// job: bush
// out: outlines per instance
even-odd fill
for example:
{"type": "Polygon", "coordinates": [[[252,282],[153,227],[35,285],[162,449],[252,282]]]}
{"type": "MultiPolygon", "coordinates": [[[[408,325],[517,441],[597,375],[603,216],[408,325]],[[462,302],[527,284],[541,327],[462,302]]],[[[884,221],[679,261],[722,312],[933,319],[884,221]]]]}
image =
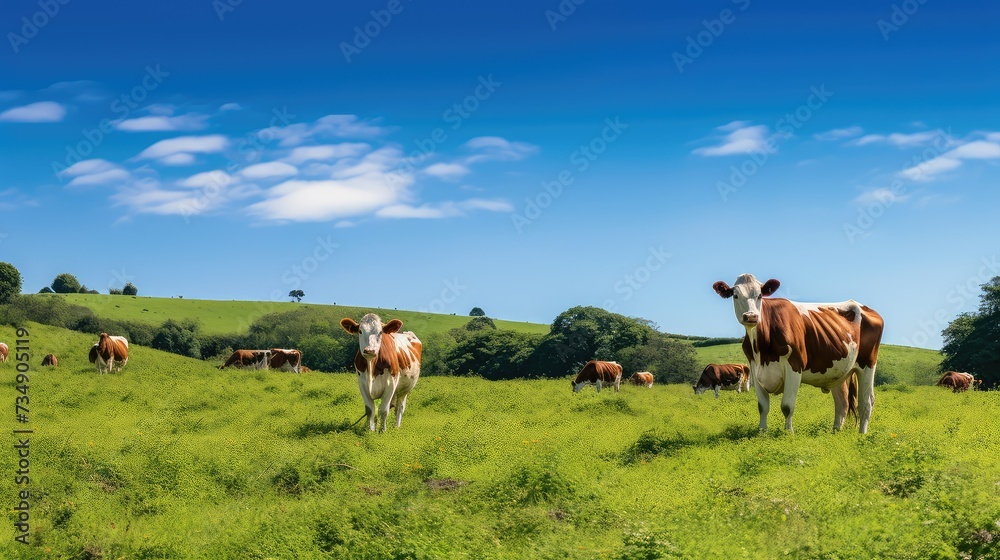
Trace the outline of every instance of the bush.
{"type": "Polygon", "coordinates": [[[122,288],[122,294],[128,296],[136,296],[138,293],[137,287],[130,282],[122,288]]]}
{"type": "Polygon", "coordinates": [[[156,333],[152,341],[153,348],[200,359],[201,355],[200,342],[197,335],[198,327],[196,322],[187,320],[180,323],[173,320],[167,320],[156,333]]]}
{"type": "Polygon", "coordinates": [[[11,264],[6,262],[0,262],[0,304],[4,304],[8,303],[16,296],[20,293],[22,286],[22,279],[19,270],[11,264]]]}
{"type": "Polygon", "coordinates": [[[63,273],[55,277],[51,286],[53,291],[57,293],[78,293],[81,287],[81,285],[77,278],[71,274],[67,273],[63,273]]]}

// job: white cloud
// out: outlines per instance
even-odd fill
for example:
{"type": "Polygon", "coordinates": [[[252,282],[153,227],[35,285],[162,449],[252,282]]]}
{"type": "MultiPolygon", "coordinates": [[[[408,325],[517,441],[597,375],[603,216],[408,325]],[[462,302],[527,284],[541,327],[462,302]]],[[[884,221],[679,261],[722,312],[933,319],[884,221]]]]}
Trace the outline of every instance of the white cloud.
{"type": "Polygon", "coordinates": [[[208,126],[207,122],[208,116],[191,113],[177,116],[154,115],[119,121],[115,122],[115,127],[119,130],[131,132],[164,131],[191,131],[204,129],[208,126]]]}
{"type": "Polygon", "coordinates": [[[964,160],[975,159],[1000,159],[1000,143],[978,140],[959,146],[939,156],[901,171],[898,175],[904,178],[916,181],[929,181],[935,179],[937,175],[961,166],[964,160]]]}
{"type": "Polygon", "coordinates": [[[910,198],[909,195],[901,193],[894,193],[891,189],[885,188],[877,188],[865,192],[855,198],[853,202],[857,204],[866,206],[871,204],[878,203],[887,205],[893,203],[900,202],[904,202],[910,198]]]}
{"type": "Polygon", "coordinates": [[[191,165],[196,162],[196,158],[191,153],[176,153],[164,157],[159,160],[160,163],[171,166],[182,166],[191,165]]]}
{"type": "Polygon", "coordinates": [[[43,101],[9,109],[0,113],[0,121],[40,123],[47,122],[58,122],[63,120],[66,114],[66,110],[65,106],[59,103],[48,101],[43,101]]]}
{"type": "Polygon", "coordinates": [[[523,142],[512,142],[496,136],[475,137],[464,143],[463,147],[480,152],[479,153],[466,157],[464,161],[469,164],[487,161],[513,161],[520,160],[539,151],[537,146],[523,142]]]}
{"type": "Polygon", "coordinates": [[[1000,142],[1000,132],[990,132],[992,133],[987,133],[986,136],[987,140],[991,141],[992,142],[1000,142]]]}
{"type": "Polygon", "coordinates": [[[460,178],[469,173],[470,169],[464,165],[453,163],[436,163],[422,170],[424,174],[447,180],[455,180],[460,178]]]}
{"type": "Polygon", "coordinates": [[[113,163],[103,159],[82,160],[59,173],[60,178],[73,177],[66,187],[76,187],[98,185],[127,181],[131,178],[131,174],[123,168],[113,163]]]}
{"type": "Polygon", "coordinates": [[[178,182],[179,186],[191,188],[215,188],[226,187],[231,183],[233,178],[228,174],[220,170],[214,170],[205,172],[198,173],[178,182]]]}
{"type": "Polygon", "coordinates": [[[767,126],[763,125],[750,126],[748,121],[734,121],[715,130],[730,132],[721,139],[721,143],[715,146],[704,147],[695,149],[693,153],[707,157],[745,154],[755,152],[767,151],[767,137],[769,130],[767,126]]]}
{"type": "MultiPolygon", "coordinates": [[[[184,154],[179,158],[174,158],[175,162],[183,161],[187,155],[188,163],[193,162],[193,153],[219,153],[229,147],[229,139],[222,135],[209,135],[205,136],[185,136],[168,139],[157,142],[142,151],[136,158],[141,159],[161,159],[180,154],[184,154]]],[[[171,164],[181,164],[179,163],[167,163],[171,164]]]]}
{"type": "Polygon", "coordinates": [[[945,156],[960,159],[993,159],[1000,158],[1000,143],[985,141],[973,141],[958,147],[945,154],[945,156]]]}
{"type": "Polygon", "coordinates": [[[299,164],[309,161],[326,161],[351,157],[358,157],[371,149],[371,145],[364,143],[354,143],[346,142],[344,143],[297,147],[291,150],[289,155],[283,160],[295,164],[299,164]]]}
{"type": "Polygon", "coordinates": [[[297,175],[299,171],[296,167],[287,163],[272,161],[251,165],[242,170],[239,174],[249,179],[265,179],[286,178],[297,175]]]}
{"type": "Polygon", "coordinates": [[[268,191],[266,200],[250,205],[247,209],[249,213],[267,221],[292,221],[296,222],[327,221],[332,219],[353,217],[371,213],[398,202],[405,197],[405,191],[389,187],[380,174],[369,174],[342,180],[310,181],[294,180],[281,183],[268,191]]]}
{"type": "Polygon", "coordinates": [[[96,173],[116,168],[117,165],[103,159],[91,159],[78,162],[60,172],[60,176],[78,176],[88,174],[96,173]]]}
{"type": "Polygon", "coordinates": [[[355,115],[327,115],[312,123],[296,123],[281,127],[274,127],[270,129],[276,138],[280,140],[279,145],[283,147],[296,146],[317,138],[375,138],[386,134],[390,129],[379,126],[373,121],[363,121],[355,115]]]}
{"type": "Polygon", "coordinates": [[[388,218],[439,219],[466,215],[471,210],[483,210],[497,212],[512,212],[514,207],[505,201],[495,200],[471,199],[470,200],[455,202],[451,201],[435,204],[425,204],[418,206],[414,206],[403,204],[396,204],[385,207],[376,212],[376,217],[388,218]]]}
{"type": "Polygon", "coordinates": [[[958,167],[962,164],[960,160],[941,156],[921,163],[899,172],[899,176],[916,181],[928,181],[934,179],[936,175],[958,167]]]}
{"type": "Polygon", "coordinates": [[[884,143],[904,148],[921,146],[930,144],[940,137],[948,138],[949,142],[952,141],[945,132],[940,130],[912,133],[892,133],[888,135],[871,134],[863,136],[851,142],[852,145],[860,146],[878,143],[884,143]]]}
{"type": "Polygon", "coordinates": [[[226,111],[235,111],[242,110],[242,106],[237,103],[225,103],[219,107],[219,111],[225,112],[226,111]]]}
{"type": "Polygon", "coordinates": [[[846,128],[834,129],[821,133],[815,134],[814,138],[821,141],[835,141],[860,136],[863,132],[863,128],[859,126],[852,126],[846,128]]]}

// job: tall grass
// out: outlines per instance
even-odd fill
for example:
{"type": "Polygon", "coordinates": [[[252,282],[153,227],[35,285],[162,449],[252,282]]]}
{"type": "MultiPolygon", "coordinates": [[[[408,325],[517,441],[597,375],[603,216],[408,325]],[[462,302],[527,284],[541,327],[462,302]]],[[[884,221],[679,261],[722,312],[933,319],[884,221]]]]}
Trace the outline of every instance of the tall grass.
{"type": "MultiPolygon", "coordinates": [[[[85,358],[92,336],[32,324],[33,360],[56,351],[60,366],[32,371],[32,533],[27,547],[7,539],[0,544],[1,558],[723,558],[1000,558],[1000,392],[955,394],[932,387],[879,387],[870,433],[862,436],[849,424],[843,433],[831,434],[832,398],[803,386],[793,435],[776,428],[758,436],[755,401],[749,394],[695,395],[689,386],[623,387],[621,392],[587,390],[574,395],[565,380],[490,382],[474,378],[423,378],[411,396],[402,428],[374,435],[351,423],[363,412],[354,375],[220,370],[202,362],[137,346],[121,374],[97,375],[85,358]]],[[[0,454],[0,496],[12,500],[15,457],[9,448],[0,454]]],[[[0,365],[3,400],[13,403],[13,364],[0,365]]],[[[9,328],[1,327],[0,341],[14,338],[9,328]]]]}

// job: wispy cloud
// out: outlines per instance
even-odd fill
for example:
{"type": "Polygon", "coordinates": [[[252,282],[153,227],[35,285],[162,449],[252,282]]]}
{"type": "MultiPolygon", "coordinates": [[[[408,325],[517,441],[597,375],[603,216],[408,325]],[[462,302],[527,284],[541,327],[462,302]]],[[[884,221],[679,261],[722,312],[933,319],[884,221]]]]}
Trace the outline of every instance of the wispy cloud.
{"type": "Polygon", "coordinates": [[[435,163],[422,170],[423,173],[437,178],[448,180],[456,180],[466,175],[471,171],[467,166],[456,163],[435,163]]]}
{"type": "Polygon", "coordinates": [[[78,162],[61,172],[60,178],[72,177],[66,187],[75,187],[116,184],[128,181],[132,175],[126,170],[118,165],[103,159],[92,159],[78,162]]]}
{"type": "Polygon", "coordinates": [[[219,111],[223,112],[230,111],[237,111],[242,110],[242,106],[237,103],[225,103],[219,107],[219,111]]]}
{"type": "Polygon", "coordinates": [[[814,135],[814,138],[821,141],[834,141],[843,140],[860,136],[863,132],[863,128],[859,126],[853,126],[844,128],[834,129],[820,133],[814,135]]]}
{"type": "Polygon", "coordinates": [[[194,162],[193,154],[202,153],[219,153],[228,148],[230,143],[227,137],[220,135],[209,135],[205,136],[183,136],[159,141],[142,151],[136,158],[141,159],[149,159],[158,160],[169,165],[182,165],[194,162]]]}
{"type": "Polygon", "coordinates": [[[537,152],[539,147],[525,142],[512,141],[496,136],[483,136],[470,139],[462,147],[478,153],[466,157],[464,161],[469,164],[490,161],[514,161],[522,159],[537,152]]]}
{"type": "Polygon", "coordinates": [[[119,130],[130,132],[169,131],[193,131],[206,129],[208,125],[207,121],[210,116],[192,113],[174,116],[160,115],[153,115],[118,121],[114,125],[119,130]]]}
{"type": "Polygon", "coordinates": [[[362,139],[377,138],[389,133],[391,129],[378,125],[376,120],[368,121],[363,120],[355,115],[327,115],[312,123],[296,123],[281,127],[275,127],[271,129],[275,137],[279,139],[279,145],[283,147],[297,146],[318,138],[358,138],[362,139]]]}
{"type": "Polygon", "coordinates": [[[496,212],[510,212],[514,209],[512,205],[505,201],[498,201],[478,199],[469,199],[469,200],[454,202],[450,201],[437,204],[425,204],[418,206],[399,204],[391,205],[378,210],[375,215],[381,218],[410,219],[439,219],[466,215],[471,210],[482,210],[496,212]]]}
{"type": "Polygon", "coordinates": [[[905,169],[898,174],[901,177],[915,181],[930,181],[936,179],[944,172],[956,169],[962,165],[964,160],[985,160],[1000,159],[1000,142],[987,140],[976,140],[961,145],[937,157],[905,169]]]}
{"type": "Polygon", "coordinates": [[[288,178],[296,175],[300,172],[297,167],[283,162],[272,161],[252,165],[243,169],[240,173],[243,177],[253,180],[282,179],[288,178]]]}
{"type": "Polygon", "coordinates": [[[728,133],[718,140],[718,145],[698,148],[693,150],[693,154],[709,157],[744,154],[763,151],[767,151],[767,143],[769,131],[768,127],[764,125],[750,125],[749,121],[734,121],[728,124],[716,128],[716,130],[728,133]]]}
{"type": "Polygon", "coordinates": [[[370,145],[366,143],[352,143],[346,142],[344,143],[297,147],[291,150],[288,156],[283,160],[295,164],[301,164],[308,161],[328,161],[352,157],[358,157],[371,149],[370,145]]]}
{"type": "Polygon", "coordinates": [[[864,192],[853,200],[852,202],[858,205],[867,206],[875,203],[888,204],[899,202],[905,202],[911,197],[903,192],[895,193],[889,188],[876,188],[864,192]]]}
{"type": "Polygon", "coordinates": [[[903,148],[924,146],[932,144],[936,140],[943,136],[948,137],[947,133],[942,130],[935,130],[913,133],[892,133],[887,135],[877,134],[869,134],[861,137],[851,142],[852,145],[861,146],[872,144],[887,144],[903,148]]]}
{"type": "Polygon", "coordinates": [[[13,122],[36,123],[59,122],[63,120],[66,114],[66,107],[62,104],[50,101],[43,101],[9,109],[0,113],[0,121],[13,122]]]}

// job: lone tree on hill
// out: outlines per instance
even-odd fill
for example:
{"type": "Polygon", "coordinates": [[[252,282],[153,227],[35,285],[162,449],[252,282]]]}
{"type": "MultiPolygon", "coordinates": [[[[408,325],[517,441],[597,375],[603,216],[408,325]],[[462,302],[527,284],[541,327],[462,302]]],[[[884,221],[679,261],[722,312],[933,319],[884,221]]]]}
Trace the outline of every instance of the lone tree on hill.
{"type": "Polygon", "coordinates": [[[129,281],[122,289],[122,294],[128,296],[136,296],[138,292],[138,288],[129,281]]]}
{"type": "Polygon", "coordinates": [[[0,304],[5,304],[12,300],[16,295],[20,293],[22,286],[22,279],[20,273],[12,264],[4,262],[0,262],[0,304]]]}
{"type": "Polygon", "coordinates": [[[474,307],[469,313],[470,316],[477,317],[485,317],[486,315],[485,311],[482,308],[478,307],[474,307]]]}
{"type": "Polygon", "coordinates": [[[52,283],[51,287],[54,292],[63,294],[70,293],[78,293],[81,287],[81,285],[77,278],[71,274],[67,273],[63,273],[55,277],[52,283]]]}
{"type": "Polygon", "coordinates": [[[289,292],[288,296],[296,300],[296,302],[301,302],[301,301],[305,294],[302,290],[293,290],[289,292]]]}

